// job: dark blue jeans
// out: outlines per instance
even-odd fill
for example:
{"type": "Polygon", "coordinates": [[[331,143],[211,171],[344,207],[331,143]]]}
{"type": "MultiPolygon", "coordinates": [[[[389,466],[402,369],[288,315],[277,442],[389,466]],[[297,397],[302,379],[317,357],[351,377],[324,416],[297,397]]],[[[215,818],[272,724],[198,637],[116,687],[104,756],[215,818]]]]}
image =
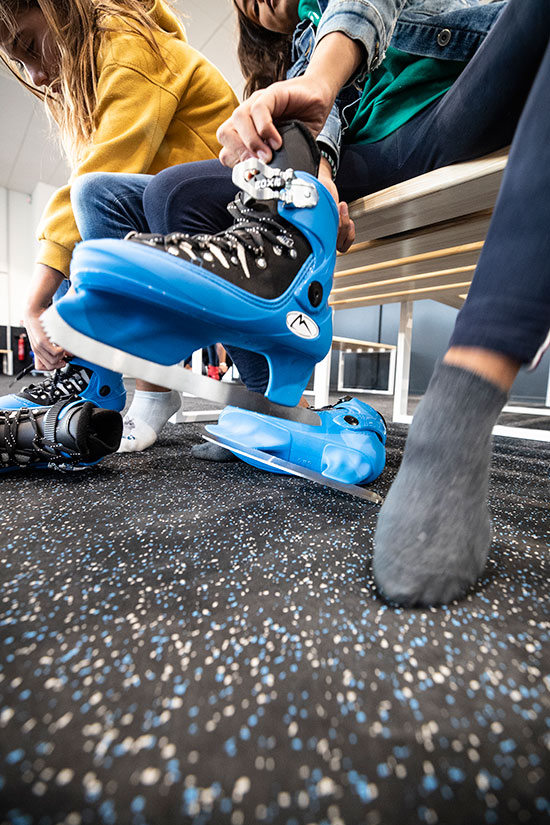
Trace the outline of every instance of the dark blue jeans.
{"type": "MultiPolygon", "coordinates": [[[[450,345],[480,347],[506,354],[525,364],[532,361],[546,340],[550,321],[550,2],[539,0],[511,0],[487,38],[450,90],[439,100],[387,138],[376,143],[344,146],[336,182],[342,199],[349,201],[450,163],[476,158],[511,143],[511,152],[490,228],[467,299],[459,314],[450,345]]],[[[215,160],[169,168],[155,177],[144,192],[144,210],[152,232],[216,232],[230,226],[231,220],[224,206],[236,195],[230,172],[215,160]]],[[[250,371],[259,377],[267,368],[261,355],[236,353],[236,361],[246,383],[250,371]]],[[[254,380],[252,388],[264,391],[265,385],[254,380]]]]}

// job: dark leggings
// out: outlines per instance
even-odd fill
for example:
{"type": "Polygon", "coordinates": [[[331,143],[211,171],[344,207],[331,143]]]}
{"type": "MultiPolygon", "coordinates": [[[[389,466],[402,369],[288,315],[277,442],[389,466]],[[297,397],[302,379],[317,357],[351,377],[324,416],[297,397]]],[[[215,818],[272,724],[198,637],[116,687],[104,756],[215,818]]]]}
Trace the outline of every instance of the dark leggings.
{"type": "MultiPolygon", "coordinates": [[[[459,314],[451,340],[453,346],[481,347],[510,356],[523,363],[531,362],[544,345],[550,325],[550,3],[539,0],[511,0],[487,38],[450,90],[439,100],[388,137],[376,143],[344,146],[336,182],[342,199],[349,201],[447,164],[479,157],[511,143],[510,156],[486,240],[466,302],[459,314]]],[[[232,221],[224,208],[237,192],[231,181],[231,172],[215,160],[169,168],[155,177],[145,190],[144,209],[152,231],[165,233],[171,231],[216,232],[228,227],[232,221]]],[[[263,392],[267,383],[267,366],[262,356],[231,349],[246,385],[263,392]]]]}

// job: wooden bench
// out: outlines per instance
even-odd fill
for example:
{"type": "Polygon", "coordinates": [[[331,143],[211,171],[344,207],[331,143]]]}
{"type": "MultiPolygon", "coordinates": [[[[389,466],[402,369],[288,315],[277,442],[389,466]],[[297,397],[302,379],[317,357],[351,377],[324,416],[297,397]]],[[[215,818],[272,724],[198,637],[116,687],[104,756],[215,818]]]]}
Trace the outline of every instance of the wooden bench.
{"type": "MultiPolygon", "coordinates": [[[[347,254],[338,256],[330,302],[334,310],[398,302],[401,306],[397,350],[393,421],[408,422],[412,419],[407,413],[412,330],[412,307],[415,300],[432,299],[459,309],[465,300],[486,235],[508,154],[502,151],[486,157],[439,169],[355,201],[349,209],[357,230],[356,241],[347,254]]],[[[330,353],[315,370],[315,403],[320,406],[328,402],[330,353]]],[[[550,432],[539,429],[496,426],[496,434],[549,441],[550,432]]],[[[550,376],[545,408],[507,407],[505,411],[539,415],[550,414],[550,376]]]]}

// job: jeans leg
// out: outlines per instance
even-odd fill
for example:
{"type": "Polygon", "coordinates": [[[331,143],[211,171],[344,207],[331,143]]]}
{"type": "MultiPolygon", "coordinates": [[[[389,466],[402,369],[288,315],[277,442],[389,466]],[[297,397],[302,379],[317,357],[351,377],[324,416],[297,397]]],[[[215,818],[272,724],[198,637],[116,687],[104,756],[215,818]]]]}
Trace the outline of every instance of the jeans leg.
{"type": "Polygon", "coordinates": [[[66,278],[60,285],[54,294],[52,300],[54,304],[61,299],[66,294],[70,287],[70,281],[66,278]]]}
{"type": "Polygon", "coordinates": [[[547,337],[550,326],[550,158],[550,114],[548,107],[550,88],[550,43],[519,122],[488,234],[467,299],[459,315],[451,341],[452,346],[481,347],[505,354],[523,363],[531,362],[537,356],[547,337]]]}
{"type": "Polygon", "coordinates": [[[83,240],[98,238],[123,238],[129,231],[150,232],[143,208],[143,193],[152,176],[141,174],[108,173],[98,172],[84,175],[76,179],[71,188],[71,201],[78,229],[83,240]]]}
{"type": "Polygon", "coordinates": [[[217,159],[183,164],[166,169],[155,176],[146,188],[143,198],[145,216],[152,232],[163,234],[177,231],[192,234],[205,233],[214,234],[231,226],[232,220],[226,208],[228,203],[233,200],[238,191],[237,187],[231,182],[232,170],[223,166],[217,159]]]}
{"type": "MultiPolygon", "coordinates": [[[[83,240],[102,238],[122,238],[132,230],[143,232],[149,231],[144,214],[142,201],[144,188],[151,179],[149,175],[98,172],[83,175],[75,180],[71,187],[71,204],[80,235],[83,240]]],[[[66,293],[70,285],[69,281],[64,281],[53,296],[53,302],[60,300],[66,293]]]]}

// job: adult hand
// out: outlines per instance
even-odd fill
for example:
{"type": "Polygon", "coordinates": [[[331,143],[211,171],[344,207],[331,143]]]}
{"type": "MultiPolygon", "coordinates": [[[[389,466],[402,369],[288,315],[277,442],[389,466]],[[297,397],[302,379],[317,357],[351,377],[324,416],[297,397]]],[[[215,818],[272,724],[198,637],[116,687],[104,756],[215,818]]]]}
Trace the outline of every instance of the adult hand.
{"type": "Polygon", "coordinates": [[[219,158],[224,165],[231,166],[250,157],[258,157],[265,162],[269,162],[273,151],[281,147],[282,140],[273,122],[299,118],[310,130],[316,138],[324,125],[340,89],[354,72],[365,57],[363,46],[342,32],[330,32],[317,43],[309,64],[304,75],[274,83],[265,89],[256,92],[235,110],[232,116],[218,130],[217,136],[222,148],[219,158]]]}
{"type": "Polygon", "coordinates": [[[65,351],[50,341],[43,328],[40,317],[50,304],[55,292],[64,279],[63,274],[52,268],[38,263],[32,278],[24,321],[32,350],[34,354],[36,368],[40,370],[51,370],[59,368],[65,365],[65,351]]]}
{"type": "Polygon", "coordinates": [[[296,118],[300,119],[310,130],[315,137],[319,134],[329,114],[333,101],[329,87],[306,76],[302,76],[278,82],[253,94],[233,112],[232,116],[218,128],[217,137],[223,148],[220,153],[220,161],[225,165],[231,167],[250,157],[258,157],[265,162],[269,162],[273,151],[281,147],[282,141],[273,121],[283,122],[296,118]]]}
{"type": "Polygon", "coordinates": [[[320,181],[329,191],[333,197],[338,208],[339,216],[339,225],[337,237],[337,250],[342,253],[346,252],[350,247],[354,241],[356,235],[354,222],[350,217],[347,203],[344,201],[339,202],[339,194],[336,186],[332,179],[332,171],[330,165],[324,157],[321,159],[318,176],[320,181]]]}

